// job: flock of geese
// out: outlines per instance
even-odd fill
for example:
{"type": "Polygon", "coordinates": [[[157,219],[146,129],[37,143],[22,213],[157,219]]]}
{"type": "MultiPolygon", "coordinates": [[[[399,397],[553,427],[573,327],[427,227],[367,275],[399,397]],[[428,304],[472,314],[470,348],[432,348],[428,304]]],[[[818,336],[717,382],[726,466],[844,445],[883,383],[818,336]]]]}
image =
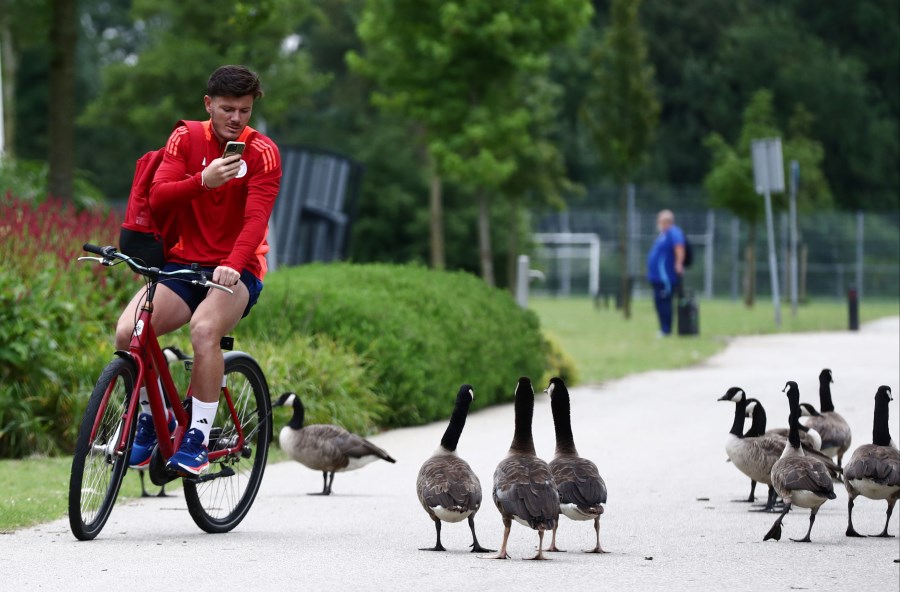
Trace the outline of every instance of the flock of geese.
{"type": "Polygon", "coordinates": [[[766,430],[766,414],[760,402],[747,396],[744,390],[733,386],[718,400],[736,403],[734,419],[725,447],[729,460],[745,475],[751,479],[751,490],[747,502],[754,502],[757,481],[769,485],[767,501],[762,511],[775,511],[777,497],[782,499],[783,509],[762,540],[781,540],[783,517],[795,506],[810,509],[809,527],[803,539],[791,539],[800,542],[810,542],[810,536],[817,512],[826,501],[835,499],[834,483],[842,481],[849,495],[847,537],[861,537],[852,524],[853,501],[860,495],[875,500],[885,500],[887,504],[885,527],[878,537],[889,537],[888,526],[894,507],[900,496],[900,452],[889,434],[889,403],[892,399],[889,386],[880,386],[875,395],[872,443],[858,447],[844,466],[843,459],[851,444],[851,430],[845,419],[835,411],[831,395],[832,373],[830,369],[823,369],[819,376],[820,409],[801,401],[797,382],[788,381],[783,390],[787,395],[789,410],[789,428],[766,430]],[[745,417],[753,418],[750,430],[743,432],[745,417]],[[808,417],[805,424],[799,423],[802,416],[808,417]]]}
{"type": "MultiPolygon", "coordinates": [[[[593,521],[597,544],[587,553],[605,553],[600,543],[600,521],[608,491],[595,463],[578,455],[572,431],[569,393],[562,379],[553,377],[544,392],[550,396],[556,439],[555,457],[548,463],[537,457],[531,430],[535,396],[531,380],[522,376],[515,389],[513,440],[505,457],[499,462],[493,475],[492,498],[501,516],[504,529],[498,552],[479,544],[473,520],[482,503],[482,485],[471,467],[456,451],[474,395],[474,388],[466,383],[460,387],[450,419],[436,452],[422,464],[416,482],[417,497],[436,529],[435,545],[420,550],[446,551],[441,541],[441,524],[467,521],[472,535],[471,552],[489,553],[482,558],[507,559],[507,545],[513,520],[538,532],[537,560],[545,559],[544,552],[561,551],[555,541],[561,514],[578,521],[593,521]],[[551,546],[544,550],[544,533],[552,532],[551,546]]],[[[842,464],[851,442],[851,429],[834,407],[831,394],[832,374],[827,368],[820,373],[820,408],[801,402],[797,383],[789,380],[784,387],[790,412],[788,428],[767,430],[765,410],[759,400],[748,397],[741,387],[731,387],[719,400],[735,403],[734,421],[725,446],[730,462],[752,481],[748,499],[739,501],[754,502],[757,482],[768,485],[767,501],[762,511],[775,512],[780,503],[782,510],[763,540],[781,540],[783,518],[794,506],[810,509],[809,528],[800,542],[808,542],[818,510],[826,501],[835,499],[834,482],[843,482],[849,494],[847,536],[859,537],[851,522],[854,500],[859,496],[887,502],[885,527],[878,537],[889,537],[888,525],[900,493],[900,453],[889,432],[890,387],[881,385],[875,396],[872,443],[857,447],[846,464],[842,464]],[[743,431],[746,417],[753,421],[748,431],[743,431]]],[[[323,490],[313,495],[329,495],[335,473],[357,469],[377,460],[396,462],[387,452],[363,438],[335,425],[304,425],[304,408],[296,393],[284,393],[274,405],[293,407],[293,418],[279,433],[280,447],[295,460],[323,475],[323,490]]]]}
{"type": "MultiPolygon", "coordinates": [[[[560,514],[577,521],[593,521],[597,544],[587,553],[605,553],[600,544],[600,520],[607,498],[606,485],[593,462],[579,455],[575,446],[571,425],[569,393],[562,379],[553,377],[545,391],[550,397],[556,436],[555,456],[549,464],[536,455],[532,433],[532,422],[535,394],[531,381],[525,376],[518,380],[515,392],[515,428],[509,451],[496,468],[493,478],[492,497],[501,515],[504,529],[500,551],[485,548],[478,542],[473,518],[482,505],[481,482],[471,467],[456,451],[474,395],[474,388],[466,383],[459,388],[450,420],[437,449],[421,466],[416,483],[418,499],[435,526],[436,538],[435,545],[421,550],[446,551],[441,542],[441,524],[467,521],[472,534],[471,552],[493,553],[482,557],[493,559],[507,559],[507,541],[514,521],[537,531],[539,536],[536,560],[544,559],[543,538],[546,531],[553,533],[547,552],[558,552],[556,537],[560,514]]],[[[282,449],[295,460],[312,469],[322,471],[325,482],[322,494],[329,495],[335,472],[349,471],[379,459],[395,462],[385,451],[364,439],[336,426],[318,424],[303,426],[303,406],[295,393],[284,393],[274,406],[293,406],[293,419],[280,431],[279,440],[282,449]]]]}

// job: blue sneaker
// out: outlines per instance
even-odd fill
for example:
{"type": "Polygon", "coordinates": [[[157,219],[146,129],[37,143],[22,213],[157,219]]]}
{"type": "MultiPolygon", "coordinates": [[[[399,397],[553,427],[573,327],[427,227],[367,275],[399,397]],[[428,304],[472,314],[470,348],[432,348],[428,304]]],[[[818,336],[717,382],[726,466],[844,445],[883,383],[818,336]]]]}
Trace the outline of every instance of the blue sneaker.
{"type": "Polygon", "coordinates": [[[208,448],[203,444],[204,434],[198,429],[194,428],[187,431],[177,452],[167,461],[166,469],[185,476],[197,476],[206,471],[209,465],[208,458],[208,448]]]}
{"type": "MultiPolygon", "coordinates": [[[[136,432],[129,459],[129,468],[142,470],[147,468],[151,458],[152,452],[158,441],[157,436],[151,415],[147,413],[140,413],[136,432]]],[[[168,410],[168,416],[169,420],[168,425],[170,432],[174,430],[177,424],[174,414],[171,410],[168,410]]]]}

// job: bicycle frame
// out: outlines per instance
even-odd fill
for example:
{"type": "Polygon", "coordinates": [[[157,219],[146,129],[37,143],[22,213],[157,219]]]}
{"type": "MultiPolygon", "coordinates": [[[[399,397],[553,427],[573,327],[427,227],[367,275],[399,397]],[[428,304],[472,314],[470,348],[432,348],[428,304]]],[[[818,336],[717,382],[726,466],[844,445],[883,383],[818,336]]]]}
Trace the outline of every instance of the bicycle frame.
{"type": "MultiPolygon", "coordinates": [[[[189,423],[189,418],[168,367],[168,363],[161,349],[151,322],[153,310],[153,298],[157,284],[153,282],[148,289],[147,300],[142,306],[132,334],[128,352],[118,351],[117,355],[132,359],[136,365],[137,374],[128,405],[122,417],[122,425],[128,426],[133,425],[139,397],[133,396],[142,386],[146,387],[154,425],[158,438],[159,449],[164,458],[168,459],[176,452],[189,423]],[[170,434],[165,400],[169,401],[177,422],[176,430],[170,434]],[[162,383],[163,393],[159,388],[162,383]]],[[[231,447],[209,451],[209,461],[240,452],[244,444],[244,432],[223,375],[222,391],[239,438],[231,447]]],[[[115,451],[118,456],[125,455],[129,433],[121,429],[115,451]]],[[[109,389],[105,394],[96,422],[101,420],[111,393],[109,389]]],[[[96,434],[98,426],[95,422],[92,432],[92,441],[96,434]]],[[[191,397],[191,387],[187,388],[186,398],[191,397]]]]}

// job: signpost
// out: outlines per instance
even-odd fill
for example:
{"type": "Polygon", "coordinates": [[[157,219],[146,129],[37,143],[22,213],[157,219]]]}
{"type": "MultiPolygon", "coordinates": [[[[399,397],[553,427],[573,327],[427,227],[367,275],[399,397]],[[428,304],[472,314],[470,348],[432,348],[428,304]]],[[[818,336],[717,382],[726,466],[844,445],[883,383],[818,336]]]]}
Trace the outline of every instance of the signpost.
{"type": "Polygon", "coordinates": [[[774,225],[771,198],[771,193],[783,193],[785,189],[784,178],[784,170],[780,137],[752,140],[752,159],[756,192],[764,196],[765,204],[770,272],[775,321],[777,327],[781,326],[780,297],[774,234],[774,225]]]}
{"type": "Polygon", "coordinates": [[[790,200],[789,207],[790,229],[790,293],[792,317],[796,318],[797,314],[798,298],[798,262],[797,258],[798,242],[797,215],[797,193],[799,189],[800,175],[800,166],[798,161],[792,160],[790,164],[790,200]]]}

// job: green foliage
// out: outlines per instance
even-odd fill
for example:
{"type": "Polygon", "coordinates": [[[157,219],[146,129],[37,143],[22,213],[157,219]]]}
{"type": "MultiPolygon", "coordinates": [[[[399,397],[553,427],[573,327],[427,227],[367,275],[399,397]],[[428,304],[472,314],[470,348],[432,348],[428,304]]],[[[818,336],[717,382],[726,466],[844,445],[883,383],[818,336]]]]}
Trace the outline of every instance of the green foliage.
{"type": "MultiPolygon", "coordinates": [[[[375,383],[369,365],[351,350],[324,336],[315,337],[301,334],[291,335],[282,340],[255,337],[254,333],[239,326],[240,348],[251,353],[264,370],[273,400],[283,392],[294,391],[304,403],[306,423],[325,423],[339,425],[353,432],[363,434],[372,433],[381,423],[381,418],[386,409],[384,398],[373,391],[375,383]]],[[[276,410],[276,431],[290,419],[291,410],[276,410]]]]}
{"type": "Polygon", "coordinates": [[[592,138],[601,158],[601,165],[618,184],[624,184],[645,159],[659,118],[660,106],[655,94],[652,65],[648,61],[646,45],[638,19],[639,2],[632,0],[612,0],[611,5],[611,23],[603,38],[602,43],[594,48],[592,56],[593,84],[582,107],[582,116],[590,129],[592,138]]]}
{"type": "Polygon", "coordinates": [[[472,383],[477,390],[476,408],[511,399],[515,380],[522,375],[541,377],[547,364],[546,347],[539,330],[537,317],[519,308],[506,292],[492,289],[470,274],[431,271],[421,267],[384,265],[318,264],[276,271],[267,276],[264,296],[251,315],[240,324],[240,333],[280,343],[297,334],[323,335],[352,349],[370,364],[371,389],[386,401],[387,408],[382,421],[388,426],[419,424],[446,416],[446,397],[463,383],[472,383]]]}
{"type": "Polygon", "coordinates": [[[108,281],[103,271],[75,262],[84,241],[114,244],[118,233],[118,221],[101,210],[78,210],[71,205],[57,200],[47,200],[39,204],[7,198],[0,200],[0,257],[5,263],[0,270],[0,457],[18,456],[39,452],[45,453],[71,448],[84,402],[80,394],[89,393],[93,384],[98,351],[109,352],[108,322],[124,303],[124,296],[115,297],[126,278],[108,281]]]}
{"type": "MultiPolygon", "coordinates": [[[[43,161],[20,160],[0,157],[0,202],[12,195],[29,201],[42,202],[48,195],[48,179],[49,169],[47,163],[43,161]]],[[[82,208],[97,206],[103,202],[103,196],[100,190],[89,181],[83,172],[78,172],[74,181],[74,189],[73,202],[82,208]]]]}
{"type": "MultiPolygon", "coordinates": [[[[710,134],[704,142],[712,155],[712,167],[703,183],[710,195],[711,205],[727,209],[752,226],[759,223],[764,215],[763,202],[754,187],[751,151],[751,143],[755,139],[783,136],[775,120],[773,92],[762,88],[755,93],[744,111],[742,128],[738,142],[732,147],[717,133],[710,134]]],[[[794,159],[800,164],[801,181],[797,207],[807,211],[830,206],[832,201],[827,180],[822,170],[823,150],[821,144],[807,135],[811,122],[811,114],[801,105],[797,105],[791,123],[790,136],[783,139],[783,159],[786,167],[794,159]]],[[[786,193],[773,196],[773,207],[787,208],[786,193]]]]}

